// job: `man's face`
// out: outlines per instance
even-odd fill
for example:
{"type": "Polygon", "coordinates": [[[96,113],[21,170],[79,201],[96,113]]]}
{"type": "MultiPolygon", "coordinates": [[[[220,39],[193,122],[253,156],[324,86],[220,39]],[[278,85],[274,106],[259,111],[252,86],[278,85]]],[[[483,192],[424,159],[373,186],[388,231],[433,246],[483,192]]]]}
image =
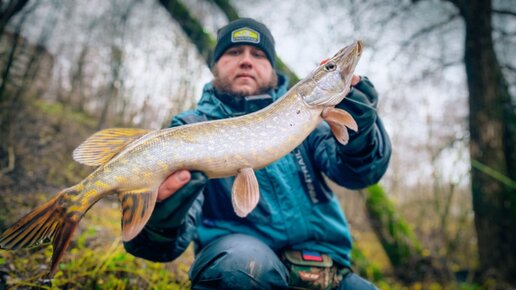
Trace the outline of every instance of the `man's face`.
{"type": "Polygon", "coordinates": [[[238,96],[247,96],[261,94],[277,86],[277,77],[275,72],[267,58],[266,54],[260,49],[253,46],[245,45],[231,47],[225,51],[216,63],[213,69],[214,79],[213,84],[216,89],[220,92],[238,96]]]}

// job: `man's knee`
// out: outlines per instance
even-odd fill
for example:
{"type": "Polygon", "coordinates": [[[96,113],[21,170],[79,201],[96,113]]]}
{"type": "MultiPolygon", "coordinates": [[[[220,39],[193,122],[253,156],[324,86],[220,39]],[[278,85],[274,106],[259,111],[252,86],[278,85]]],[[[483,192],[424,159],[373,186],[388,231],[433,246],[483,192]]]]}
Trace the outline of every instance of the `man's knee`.
{"type": "Polygon", "coordinates": [[[284,266],[276,255],[267,245],[255,238],[249,236],[238,234],[223,237],[207,245],[198,255],[190,271],[190,275],[193,289],[276,289],[287,288],[288,275],[284,266]]]}

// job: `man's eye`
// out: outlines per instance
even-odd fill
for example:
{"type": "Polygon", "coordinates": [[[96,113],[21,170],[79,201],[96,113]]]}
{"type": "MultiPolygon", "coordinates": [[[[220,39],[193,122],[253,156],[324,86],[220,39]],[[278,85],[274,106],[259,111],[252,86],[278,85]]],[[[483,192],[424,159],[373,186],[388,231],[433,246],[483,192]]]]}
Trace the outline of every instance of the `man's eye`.
{"type": "Polygon", "coordinates": [[[228,50],[227,53],[229,55],[235,56],[239,54],[239,51],[237,50],[228,50]]]}
{"type": "Polygon", "coordinates": [[[260,58],[264,58],[265,56],[266,55],[262,52],[255,52],[254,55],[255,57],[260,58]]]}

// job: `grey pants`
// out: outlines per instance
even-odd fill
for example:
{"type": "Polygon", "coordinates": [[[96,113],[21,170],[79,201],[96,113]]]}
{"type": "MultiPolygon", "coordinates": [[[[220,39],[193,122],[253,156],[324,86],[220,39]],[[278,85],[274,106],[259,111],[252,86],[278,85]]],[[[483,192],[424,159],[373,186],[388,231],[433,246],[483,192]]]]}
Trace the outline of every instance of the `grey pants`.
{"type": "MultiPolygon", "coordinates": [[[[276,254],[263,242],[253,237],[240,234],[232,234],[218,239],[210,243],[198,254],[189,274],[192,282],[192,289],[288,289],[289,275],[287,269],[276,254]]],[[[377,289],[374,285],[355,274],[350,273],[342,280],[337,289],[344,290],[373,290],[377,289]]]]}

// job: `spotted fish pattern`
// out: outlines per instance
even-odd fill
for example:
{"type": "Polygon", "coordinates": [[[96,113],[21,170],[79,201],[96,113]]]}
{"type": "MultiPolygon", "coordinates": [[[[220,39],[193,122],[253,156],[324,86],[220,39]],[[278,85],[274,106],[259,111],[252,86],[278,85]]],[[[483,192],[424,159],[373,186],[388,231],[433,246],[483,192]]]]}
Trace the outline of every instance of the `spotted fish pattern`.
{"type": "Polygon", "coordinates": [[[357,125],[349,113],[333,107],[341,101],[349,91],[354,70],[362,50],[362,42],[356,42],[344,48],[298,83],[276,102],[257,112],[240,117],[199,123],[153,131],[141,129],[113,128],[100,131],[91,136],[74,151],[73,157],[78,162],[98,168],[78,184],[62,191],[47,202],[23,217],[0,235],[0,248],[10,250],[29,247],[49,242],[53,243],[53,254],[48,277],[53,276],[77,226],[84,214],[99,200],[110,194],[116,194],[121,204],[122,214],[122,240],[128,241],[134,238],[142,229],[150,217],[155,205],[158,188],[162,181],[173,172],[182,169],[202,171],[210,178],[235,176],[232,195],[232,203],[237,215],[244,217],[255,208],[259,200],[259,190],[254,170],[262,168],[286,155],[299,145],[323,120],[327,121],[337,140],[343,144],[347,144],[348,136],[347,129],[358,130],[357,125]]]}

